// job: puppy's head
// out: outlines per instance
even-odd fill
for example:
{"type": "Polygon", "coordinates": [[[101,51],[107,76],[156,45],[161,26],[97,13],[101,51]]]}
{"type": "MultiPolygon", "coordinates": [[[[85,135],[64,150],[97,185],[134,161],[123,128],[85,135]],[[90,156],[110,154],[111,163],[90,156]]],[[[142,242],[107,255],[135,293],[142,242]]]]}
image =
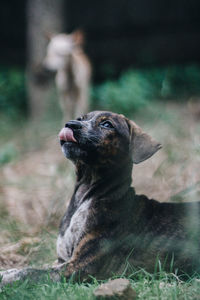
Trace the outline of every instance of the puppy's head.
{"type": "Polygon", "coordinates": [[[89,112],[88,114],[73,121],[69,121],[61,131],[59,134],[62,150],[66,157],[70,159],[76,163],[76,162],[80,161],[86,164],[97,165],[109,165],[120,164],[127,161],[131,161],[136,164],[141,162],[152,156],[155,152],[161,148],[161,145],[155,141],[148,135],[142,131],[142,129],[133,122],[121,115],[110,112],[100,111],[89,112]]]}

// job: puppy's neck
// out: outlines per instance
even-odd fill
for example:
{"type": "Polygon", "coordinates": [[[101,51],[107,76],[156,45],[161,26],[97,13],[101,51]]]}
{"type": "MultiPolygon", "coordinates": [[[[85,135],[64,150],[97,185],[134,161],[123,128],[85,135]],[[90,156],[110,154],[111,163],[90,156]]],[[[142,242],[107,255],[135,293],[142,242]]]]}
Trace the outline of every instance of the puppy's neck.
{"type": "Polygon", "coordinates": [[[104,199],[108,201],[110,199],[114,200],[118,200],[126,194],[130,187],[132,179],[131,175],[132,173],[132,163],[125,163],[123,164],[119,162],[119,165],[106,167],[96,167],[86,165],[80,163],[76,165],[77,171],[77,181],[75,190],[75,194],[79,195],[81,190],[85,190],[85,194],[84,198],[80,194],[82,201],[89,198],[100,199],[104,199]]]}

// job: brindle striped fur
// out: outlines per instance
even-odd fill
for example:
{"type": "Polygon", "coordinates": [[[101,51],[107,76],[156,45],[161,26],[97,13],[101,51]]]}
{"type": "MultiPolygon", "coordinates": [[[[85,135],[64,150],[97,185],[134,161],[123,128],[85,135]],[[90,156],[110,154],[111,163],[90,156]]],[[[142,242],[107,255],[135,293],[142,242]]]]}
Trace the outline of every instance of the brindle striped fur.
{"type": "MultiPolygon", "coordinates": [[[[156,261],[160,260],[165,269],[170,271],[178,269],[179,273],[199,271],[200,265],[200,203],[160,203],[143,195],[136,195],[134,190],[131,186],[132,163],[138,163],[148,158],[160,149],[160,145],[153,140],[134,123],[123,116],[109,112],[96,111],[74,121],[68,122],[65,126],[73,131],[73,136],[78,143],[61,139],[62,149],[66,157],[72,160],[76,166],[77,180],[73,196],[66,212],[61,222],[57,246],[58,258],[59,265],[49,270],[51,278],[55,280],[59,279],[60,273],[69,278],[73,274],[82,279],[89,279],[90,275],[103,280],[115,274],[130,273],[135,268],[144,268],[152,273],[155,268],[156,261]]],[[[4,278],[6,283],[6,274],[4,278]]]]}

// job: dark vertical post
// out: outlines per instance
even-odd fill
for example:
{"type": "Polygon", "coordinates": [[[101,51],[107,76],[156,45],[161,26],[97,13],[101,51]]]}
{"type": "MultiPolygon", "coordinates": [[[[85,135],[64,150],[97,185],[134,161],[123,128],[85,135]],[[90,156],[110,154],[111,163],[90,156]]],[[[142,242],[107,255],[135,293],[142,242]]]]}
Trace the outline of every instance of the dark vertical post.
{"type": "Polygon", "coordinates": [[[37,119],[44,116],[47,105],[48,97],[50,97],[51,92],[50,91],[51,89],[49,85],[45,86],[40,84],[39,80],[35,80],[35,75],[38,70],[38,66],[40,65],[44,58],[46,50],[47,40],[44,34],[50,33],[54,33],[63,32],[64,28],[64,0],[28,0],[27,3],[27,47],[27,86],[29,102],[30,117],[33,119],[37,119]]]}

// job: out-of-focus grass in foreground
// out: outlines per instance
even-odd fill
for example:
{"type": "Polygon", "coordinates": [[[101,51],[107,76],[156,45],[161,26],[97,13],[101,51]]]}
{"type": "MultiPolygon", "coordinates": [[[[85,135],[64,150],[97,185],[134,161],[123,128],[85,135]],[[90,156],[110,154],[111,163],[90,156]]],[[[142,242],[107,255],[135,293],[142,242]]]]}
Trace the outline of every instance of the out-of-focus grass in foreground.
{"type": "MultiPolygon", "coordinates": [[[[196,277],[194,278],[189,278],[185,281],[173,274],[168,274],[163,271],[152,275],[142,270],[137,272],[128,278],[137,294],[137,299],[155,300],[159,299],[163,300],[176,299],[190,300],[199,299],[200,289],[200,279],[196,277]]],[[[40,283],[36,284],[31,284],[26,281],[15,283],[11,286],[3,287],[0,292],[0,299],[5,300],[9,299],[18,300],[25,299],[29,300],[36,299],[57,299],[61,300],[67,299],[75,300],[94,299],[93,292],[100,282],[93,279],[92,283],[88,284],[67,282],[63,279],[63,282],[57,283],[53,283],[50,281],[44,284],[40,283]]]]}

